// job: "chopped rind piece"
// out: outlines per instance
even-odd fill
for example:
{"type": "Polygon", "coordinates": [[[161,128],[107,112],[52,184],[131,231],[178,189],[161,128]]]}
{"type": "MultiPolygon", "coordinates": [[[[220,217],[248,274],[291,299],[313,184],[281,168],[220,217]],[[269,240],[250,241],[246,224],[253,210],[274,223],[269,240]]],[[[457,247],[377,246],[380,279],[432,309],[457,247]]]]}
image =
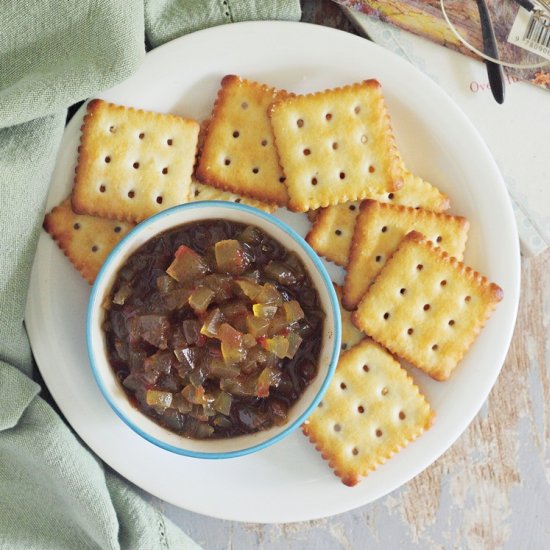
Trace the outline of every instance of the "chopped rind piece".
{"type": "Polygon", "coordinates": [[[289,346],[289,341],[287,337],[278,335],[271,338],[262,338],[261,343],[262,347],[267,350],[276,355],[277,357],[282,358],[286,357],[288,352],[289,346]]]}
{"type": "Polygon", "coordinates": [[[196,313],[200,314],[205,313],[208,307],[215,296],[215,292],[211,289],[207,287],[200,287],[193,291],[188,300],[190,305],[196,313]]]}
{"type": "Polygon", "coordinates": [[[226,364],[232,365],[241,361],[245,358],[246,352],[243,346],[243,334],[235,329],[227,323],[222,323],[219,328],[218,333],[218,337],[221,341],[221,348],[222,356],[226,364]]]}
{"type": "Polygon", "coordinates": [[[164,391],[152,390],[147,390],[146,395],[146,403],[151,406],[158,410],[164,410],[172,404],[173,394],[169,392],[164,391]]]}
{"type": "Polygon", "coordinates": [[[132,340],[136,341],[140,338],[152,345],[161,349],[166,349],[168,342],[168,337],[169,323],[166,316],[154,314],[144,315],[135,317],[130,320],[130,331],[132,340]]]}
{"type": "Polygon", "coordinates": [[[119,305],[124,305],[126,299],[130,296],[132,292],[132,287],[128,284],[123,284],[116,293],[113,298],[113,303],[119,305]]]}
{"type": "Polygon", "coordinates": [[[168,275],[169,275],[180,283],[188,283],[193,281],[197,278],[208,273],[209,270],[207,265],[203,258],[196,252],[183,244],[176,250],[174,259],[166,271],[168,275]]]}
{"type": "Polygon", "coordinates": [[[219,327],[223,321],[223,317],[221,313],[219,308],[215,308],[210,310],[206,317],[202,326],[199,333],[211,338],[216,338],[218,334],[219,327]]]}
{"type": "Polygon", "coordinates": [[[298,350],[303,339],[295,332],[290,331],[287,337],[288,341],[288,348],[286,353],[286,357],[292,359],[298,350]]]}
{"type": "Polygon", "coordinates": [[[260,374],[257,381],[257,397],[267,397],[269,394],[269,389],[271,386],[275,386],[280,382],[282,374],[280,370],[269,367],[265,367],[260,374]]]}
{"type": "Polygon", "coordinates": [[[274,305],[267,305],[262,303],[258,303],[253,305],[253,312],[255,316],[260,318],[269,319],[273,318],[277,311],[278,307],[274,305]]]}
{"type": "Polygon", "coordinates": [[[214,409],[224,415],[229,416],[231,408],[232,400],[231,394],[223,391],[220,391],[213,404],[214,409]]]}
{"type": "Polygon", "coordinates": [[[264,317],[260,317],[250,314],[248,314],[246,318],[247,329],[253,336],[257,338],[261,336],[266,336],[268,328],[270,323],[268,319],[264,317]]]}
{"type": "Polygon", "coordinates": [[[282,298],[281,294],[273,284],[267,283],[263,285],[261,290],[257,296],[256,301],[263,304],[267,304],[279,306],[282,305],[282,298]]]}
{"type": "Polygon", "coordinates": [[[297,300],[293,300],[283,304],[286,316],[286,321],[289,323],[293,323],[300,320],[304,318],[304,312],[297,300]]]}
{"type": "Polygon", "coordinates": [[[191,384],[189,384],[182,389],[181,394],[189,403],[201,405],[207,402],[204,387],[200,386],[196,387],[191,384]]]}
{"type": "Polygon", "coordinates": [[[209,376],[214,379],[228,379],[237,377],[242,373],[238,366],[231,365],[227,365],[221,358],[215,358],[211,360],[208,366],[209,376]]]}
{"type": "Polygon", "coordinates": [[[258,296],[262,290],[262,286],[258,284],[248,280],[244,279],[236,280],[236,284],[246,297],[253,301],[257,301],[258,296]]]}
{"type": "Polygon", "coordinates": [[[234,239],[230,239],[217,242],[214,248],[217,267],[220,271],[229,273],[234,275],[238,275],[244,273],[250,264],[250,259],[239,241],[234,239]]]}

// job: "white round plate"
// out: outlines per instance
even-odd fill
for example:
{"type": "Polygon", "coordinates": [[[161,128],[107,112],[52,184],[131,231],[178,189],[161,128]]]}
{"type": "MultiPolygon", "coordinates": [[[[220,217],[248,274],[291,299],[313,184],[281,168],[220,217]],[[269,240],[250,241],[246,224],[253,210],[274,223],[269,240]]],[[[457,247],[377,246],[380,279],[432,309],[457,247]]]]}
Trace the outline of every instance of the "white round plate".
{"type": "MultiPolygon", "coordinates": [[[[119,473],[147,491],[177,506],[218,518],[254,522],[280,522],[301,521],[333,515],[364,505],[394,490],[428,467],[458,438],[482,406],[502,366],[513,331],[518,303],[520,258],[515,223],[507,192],[494,161],[475,128],[439,87],[405,61],[366,40],[340,31],[302,23],[256,22],[217,27],[180,38],[149,53],[135,76],[99,96],[114,102],[155,111],[170,112],[202,120],[209,115],[222,76],[236,74],[298,93],[311,92],[375,77],[382,84],[398,144],[408,168],[450,195],[453,213],[465,215],[472,223],[464,261],[502,286],[505,297],[449,382],[437,383],[415,369],[411,373],[437,414],[436,423],[429,431],[352,489],[343,485],[303,435],[299,431],[268,449],[246,457],[217,461],[187,458],[162,450],[138,436],[119,419],[100,394],[87,362],[85,343],[85,311],[90,290],[47,234],[41,234],[32,275],[26,318],[33,351],[46,384],[69,423],[94,452],[119,473]]],[[[55,206],[70,193],[83,114],[82,108],[66,127],[52,182],[47,208],[55,206]]],[[[304,216],[281,211],[280,215],[304,235],[308,226],[304,216]]],[[[343,271],[330,267],[333,276],[341,282],[343,271]]]]}

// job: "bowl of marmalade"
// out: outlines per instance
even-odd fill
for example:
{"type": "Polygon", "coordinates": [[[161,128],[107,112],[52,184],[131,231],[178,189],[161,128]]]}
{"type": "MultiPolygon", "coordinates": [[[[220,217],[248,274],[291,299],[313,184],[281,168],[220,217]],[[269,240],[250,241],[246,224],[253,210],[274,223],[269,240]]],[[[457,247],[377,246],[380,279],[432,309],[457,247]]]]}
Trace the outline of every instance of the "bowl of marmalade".
{"type": "Polygon", "coordinates": [[[284,438],[304,422],[321,400],[336,367],[340,345],[341,324],[337,300],[331,280],[318,256],[292,228],[273,216],[246,205],[214,201],[185,204],[164,211],[140,223],[112,251],[101,270],[92,289],[87,312],[87,346],[90,365],[101,392],[116,414],[134,431],[152,443],[172,452],[198,458],[230,458],[258,451],[284,438]]]}

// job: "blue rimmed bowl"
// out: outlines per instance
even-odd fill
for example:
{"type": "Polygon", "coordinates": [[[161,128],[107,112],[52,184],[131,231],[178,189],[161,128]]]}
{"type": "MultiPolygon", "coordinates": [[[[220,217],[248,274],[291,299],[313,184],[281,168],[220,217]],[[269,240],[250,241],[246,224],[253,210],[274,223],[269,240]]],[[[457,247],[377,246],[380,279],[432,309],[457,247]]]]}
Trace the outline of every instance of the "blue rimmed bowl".
{"type": "Polygon", "coordinates": [[[261,450],[279,441],[298,428],[313,411],[328,387],[336,366],[340,348],[341,332],[341,322],[337,300],[331,280],[320,259],[307,243],[289,226],[277,218],[260,210],[241,204],[216,201],[206,201],[186,204],[168,209],[144,221],[129,232],[110,254],[95,281],[88,304],[86,334],[88,355],[93,374],[102,394],[119,418],[138,434],[150,442],[166,450],[189,457],[220,459],[240,456],[261,450]],[[102,305],[109,294],[119,269],[134,252],[153,237],[184,224],[212,219],[222,219],[256,226],[299,256],[305,266],[318,293],[322,307],[326,315],[318,366],[318,374],[299,399],[289,410],[287,423],[257,433],[224,439],[199,440],[186,438],[168,430],[157,424],[131,404],[122,386],[116,377],[108,359],[105,335],[102,327],[105,311],[102,305]]]}

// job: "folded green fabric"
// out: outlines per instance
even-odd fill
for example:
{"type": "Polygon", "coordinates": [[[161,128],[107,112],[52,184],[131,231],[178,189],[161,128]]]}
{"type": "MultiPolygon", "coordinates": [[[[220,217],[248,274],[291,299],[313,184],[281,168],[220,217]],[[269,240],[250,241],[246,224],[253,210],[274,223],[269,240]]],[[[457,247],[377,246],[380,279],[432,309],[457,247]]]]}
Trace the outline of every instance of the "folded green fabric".
{"type": "Polygon", "coordinates": [[[63,111],[72,104],[102,90],[107,89],[136,70],[144,54],[144,25],[142,0],[88,0],[76,2],[57,0],[3,0],[0,5],[0,127],[10,126],[63,111]]]}
{"type": "Polygon", "coordinates": [[[104,469],[100,461],[87,451],[47,403],[37,396],[40,387],[16,369],[0,362],[0,402],[10,405],[9,414],[0,418],[0,549],[114,549],[199,548],[155,509],[138,496],[134,489],[114,474],[104,469]]]}
{"type": "Polygon", "coordinates": [[[145,22],[147,36],[151,45],[155,47],[180,36],[197,30],[228,23],[250,20],[299,20],[301,15],[300,2],[297,0],[145,0],[145,22]]]}
{"type": "Polygon", "coordinates": [[[3,0],[0,4],[0,415],[0,548],[80,548],[121,548],[144,549],[197,547],[190,539],[139,496],[138,491],[107,468],[88,451],[54,411],[39,395],[40,387],[32,381],[32,355],[23,325],[25,304],[32,261],[42,221],[49,183],[64,125],[67,108],[74,103],[92,96],[126,78],[137,69],[144,55],[145,29],[149,43],[154,46],[191,31],[232,21],[268,19],[300,19],[299,0],[144,0],[82,0],[71,2],[64,0],[3,0]]]}

